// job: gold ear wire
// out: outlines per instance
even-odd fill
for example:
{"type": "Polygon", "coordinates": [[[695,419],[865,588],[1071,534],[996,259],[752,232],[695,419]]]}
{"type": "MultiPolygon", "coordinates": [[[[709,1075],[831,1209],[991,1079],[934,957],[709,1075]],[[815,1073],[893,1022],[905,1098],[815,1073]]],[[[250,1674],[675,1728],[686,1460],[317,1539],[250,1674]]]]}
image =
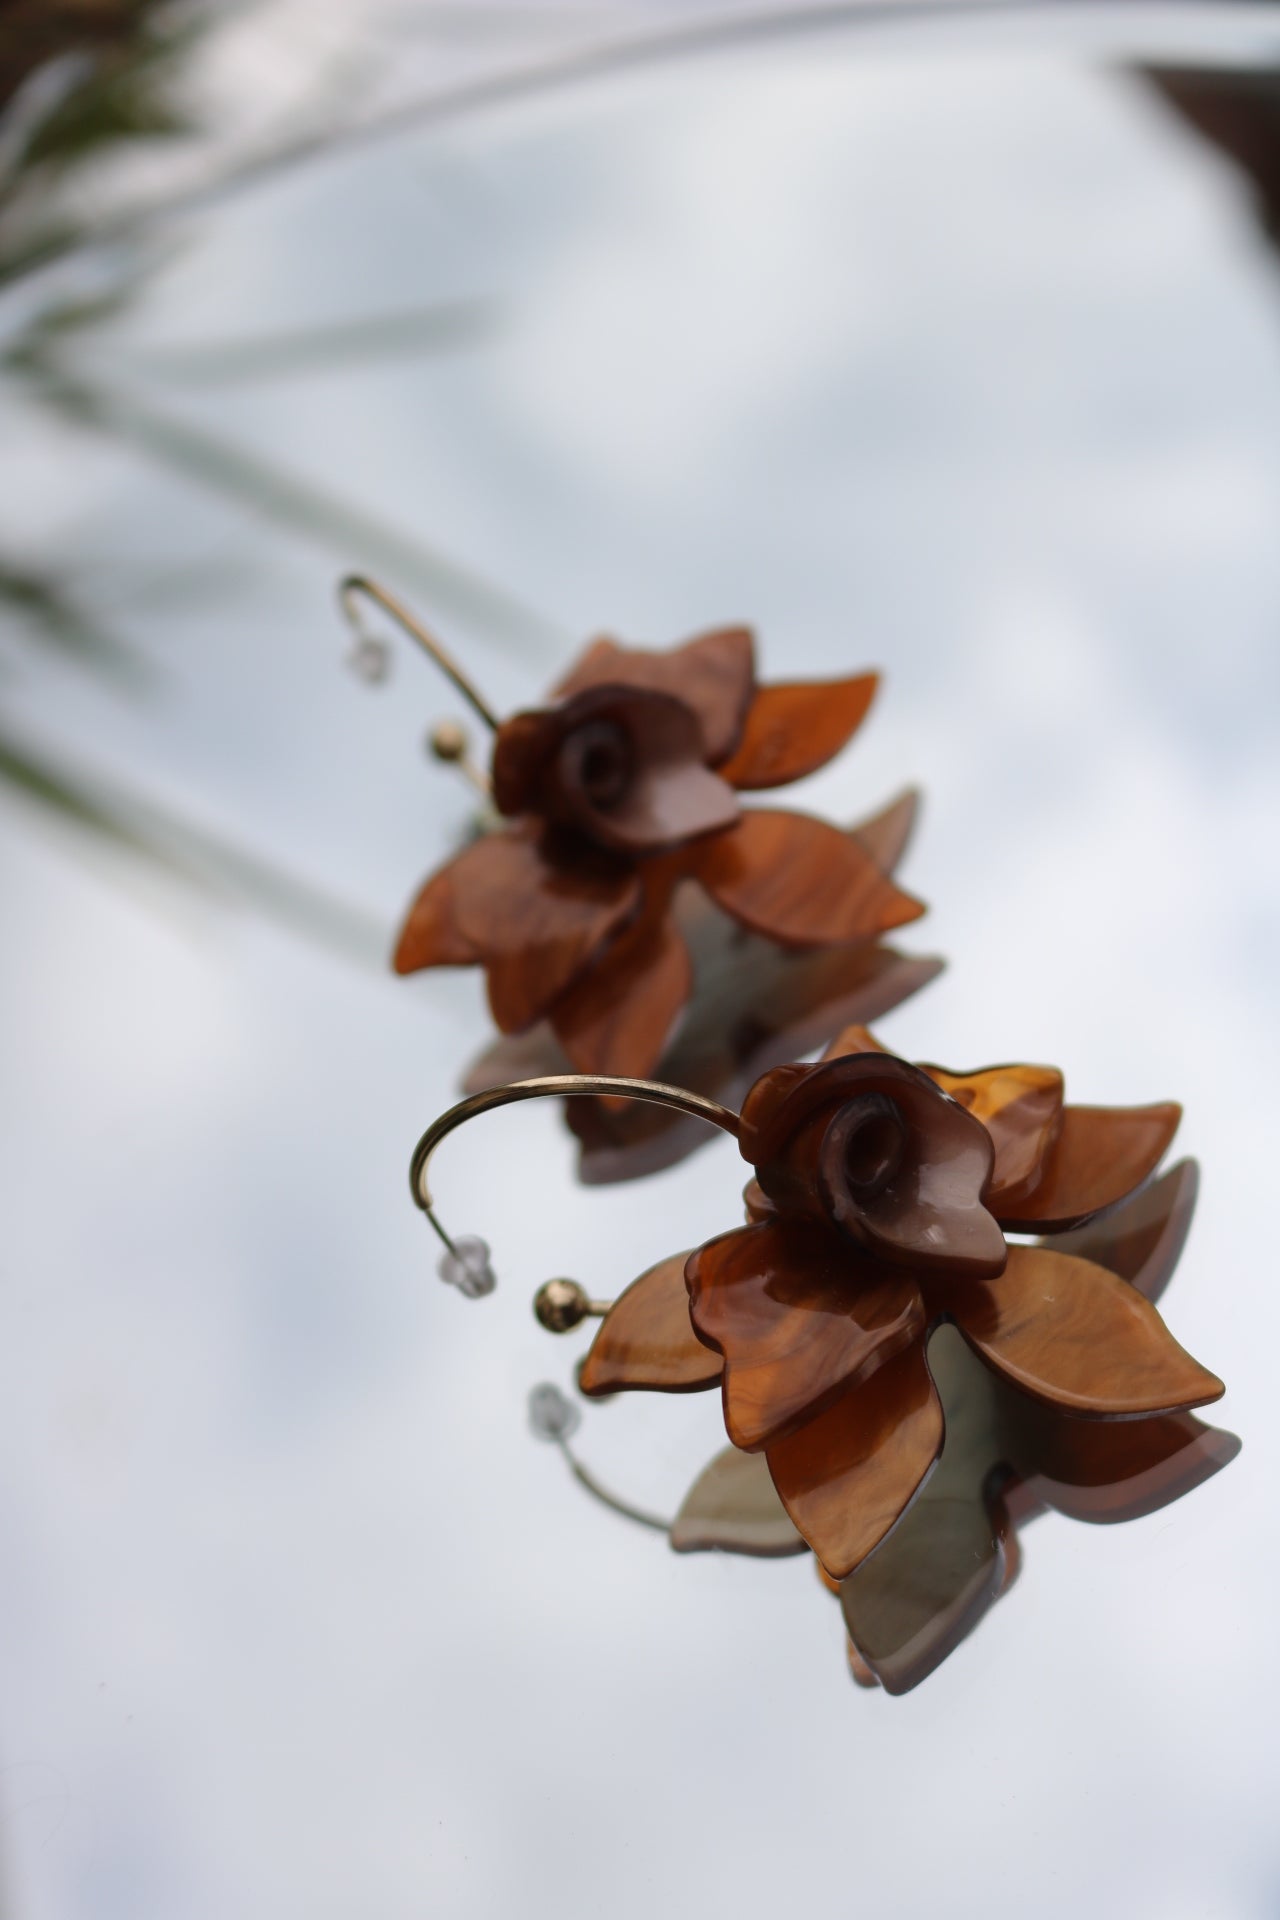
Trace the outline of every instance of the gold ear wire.
{"type": "MultiPolygon", "coordinates": [[[[462,670],[439,642],[396,597],[376,582],[361,574],[350,574],[341,581],[338,590],[340,608],[361,647],[378,646],[376,641],[364,624],[358,602],[360,596],[367,598],[393,618],[408,635],[416,641],[450,680],[488,727],[496,732],[500,724],[498,717],[462,670]]],[[[444,754],[442,758],[460,756],[444,754]]]]}
{"type": "MultiPolygon", "coordinates": [[[[437,1146],[453,1131],[478,1115],[517,1102],[539,1098],[614,1095],[672,1108],[703,1119],[738,1138],[739,1114],[689,1090],[653,1081],[603,1075],[573,1074],[538,1077],[483,1091],[460,1102],[434,1121],[419,1138],[410,1162],[410,1185],[414,1203],[425,1213],[454,1265],[448,1277],[459,1275],[470,1280],[462,1289],[474,1295],[492,1290],[494,1282],[484,1242],[469,1236],[465,1245],[452,1239],[435,1213],[426,1178],[429,1161],[437,1146]]],[[[595,1311],[602,1303],[588,1302],[585,1311],[595,1311]]]]}

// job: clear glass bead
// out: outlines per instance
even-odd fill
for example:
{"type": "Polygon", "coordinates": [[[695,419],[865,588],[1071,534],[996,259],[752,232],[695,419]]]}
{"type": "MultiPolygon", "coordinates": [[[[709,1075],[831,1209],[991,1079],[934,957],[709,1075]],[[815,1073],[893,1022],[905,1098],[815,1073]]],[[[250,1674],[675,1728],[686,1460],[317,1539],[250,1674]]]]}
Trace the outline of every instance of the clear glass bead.
{"type": "Polygon", "coordinates": [[[544,1381],[530,1391],[528,1402],[528,1415],[530,1426],[536,1437],[547,1441],[560,1442],[568,1439],[581,1423],[581,1412],[556,1385],[544,1381]]]}
{"type": "Polygon", "coordinates": [[[370,686],[383,683],[390,676],[391,650],[384,641],[369,635],[363,635],[357,639],[347,655],[347,664],[356,676],[370,686]]]}
{"type": "Polygon", "coordinates": [[[444,1251],[436,1268],[440,1278],[455,1287],[468,1298],[477,1298],[491,1293],[496,1286],[496,1276],[491,1265],[489,1245],[479,1236],[461,1236],[454,1241],[454,1251],[444,1251]]]}

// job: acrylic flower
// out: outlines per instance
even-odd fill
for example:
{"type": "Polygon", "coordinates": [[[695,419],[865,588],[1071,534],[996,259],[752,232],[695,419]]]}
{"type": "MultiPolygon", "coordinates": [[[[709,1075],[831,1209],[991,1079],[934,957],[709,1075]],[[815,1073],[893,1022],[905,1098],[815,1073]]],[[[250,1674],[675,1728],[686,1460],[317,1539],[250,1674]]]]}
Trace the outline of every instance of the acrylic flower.
{"type": "Polygon", "coordinates": [[[544,1019],[577,1070],[645,1075],[651,1071],[692,989],[692,964],[671,904],[678,885],[692,881],[740,926],[791,949],[849,947],[917,917],[924,907],[897,887],[857,839],[810,815],[774,809],[742,809],[737,794],[787,784],[828,762],[861,723],[876,687],[874,674],[829,683],[756,686],[750,631],[733,629],[707,634],[665,654],[596,641],[540,710],[518,713],[497,727],[491,791],[505,824],[473,843],[429,880],[409,913],[393,959],[402,974],[437,965],[482,965],[494,1020],[504,1034],[520,1034],[544,1019]]]}
{"type": "Polygon", "coordinates": [[[1078,1226],[1140,1187],[1161,1160],[1181,1114],[1173,1104],[1123,1110],[1067,1106],[1057,1070],[1013,1065],[963,1073],[910,1065],[884,1052],[864,1029],[852,1029],[820,1064],[777,1067],[755,1083],[741,1108],[740,1148],[756,1172],[747,1190],[749,1223],[654,1268],[628,1289],[605,1320],[582,1371],[584,1393],[608,1393],[628,1386],[680,1391],[721,1385],[727,1435],[738,1449],[762,1453],[789,1519],[834,1579],[849,1576],[895,1526],[921,1489],[943,1448],[944,1412],[927,1356],[929,1336],[942,1322],[953,1322],[974,1354],[1014,1393],[1059,1412],[1101,1421],[1170,1414],[1217,1399],[1223,1385],[1180,1348],[1139,1290],[1079,1252],[1007,1242],[1004,1231],[1056,1233],[1078,1226]]]}

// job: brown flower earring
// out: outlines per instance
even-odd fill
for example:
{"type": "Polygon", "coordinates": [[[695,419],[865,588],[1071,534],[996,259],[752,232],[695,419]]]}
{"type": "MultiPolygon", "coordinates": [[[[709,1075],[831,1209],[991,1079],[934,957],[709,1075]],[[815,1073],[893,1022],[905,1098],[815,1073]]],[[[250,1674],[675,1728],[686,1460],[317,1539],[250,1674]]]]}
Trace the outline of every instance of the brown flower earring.
{"type": "MultiPolygon", "coordinates": [[[[701,947],[699,970],[726,1020],[700,1007],[679,1078],[721,1092],[747,1059],[756,1068],[811,1045],[840,1018],[874,1018],[933,975],[937,962],[908,960],[876,945],[878,935],[919,917],[925,908],[890,879],[910,826],[912,797],[851,833],[802,812],[742,808],[738,794],[786,785],[829,762],[862,723],[877,685],[875,673],[822,684],[757,685],[751,632],[739,627],[709,633],[663,654],[597,640],[564,676],[546,705],[500,720],[436,641],[383,588],[355,575],[341,585],[343,607],[361,635],[357,660],[376,665],[378,644],[358,628],[358,599],[367,596],[391,614],[433,655],[493,733],[490,828],[429,879],[410,910],[393,955],[399,973],[453,964],[484,967],[493,1019],[506,1036],[522,1036],[516,1070],[546,1066],[644,1078],[659,1063],[695,985],[690,947],[701,947]],[[729,942],[707,935],[709,919],[731,930],[729,942]],[[761,947],[776,955],[772,969],[760,967],[761,947]]],[[[614,1178],[648,1170],[689,1149],[688,1133],[658,1143],[609,1132],[619,1106],[598,1108],[596,1152],[588,1177],[614,1178]]],[[[511,1043],[479,1063],[468,1083],[482,1086],[511,1076],[511,1043]]],[[[461,762],[483,786],[456,730],[437,731],[436,752],[461,762]]]]}
{"type": "Polygon", "coordinates": [[[671,1105],[735,1135],[754,1175],[745,1192],[749,1223],[653,1266],[609,1307],[570,1282],[551,1282],[536,1296],[539,1319],[561,1332],[593,1312],[604,1318],[578,1379],[588,1398],[633,1388],[682,1393],[720,1386],[731,1453],[711,1469],[718,1489],[750,1512],[747,1543],[705,1522],[706,1495],[672,1528],[672,1544],[782,1553],[810,1548],[841,1597],[860,1669],[897,1692],[922,1677],[1012,1576],[1012,1517],[1048,1504],[1101,1508],[1083,1517],[1124,1518],[1185,1490],[1231,1456],[1232,1440],[1189,1420],[1189,1410],[1221,1397],[1224,1386],[1176,1343],[1150,1303],[1175,1261],[1191,1206],[1183,1174],[1140,1193],[1169,1146],[1181,1112],[1174,1104],[1128,1109],[1068,1107],[1057,1070],[1016,1065],[959,1073],[907,1064],[858,1027],[841,1035],[820,1063],[771,1069],[751,1088],[739,1116],[684,1089],[584,1075],[540,1079],[473,1096],[428,1128],[412,1157],[411,1190],[447,1245],[441,1272],[464,1286],[479,1268],[492,1286],[484,1243],[453,1244],[435,1217],[425,1179],[431,1152],[452,1129],[487,1108],[546,1095],[618,1094],[671,1105]],[[955,1594],[940,1602],[957,1513],[990,1529],[1000,1486],[1009,1502],[976,1578],[962,1543],[955,1594]],[[952,1492],[929,1506],[928,1485],[940,1475],[963,1483],[968,1507],[952,1492]],[[1059,1237],[1011,1245],[1005,1230],[1059,1237]]]}

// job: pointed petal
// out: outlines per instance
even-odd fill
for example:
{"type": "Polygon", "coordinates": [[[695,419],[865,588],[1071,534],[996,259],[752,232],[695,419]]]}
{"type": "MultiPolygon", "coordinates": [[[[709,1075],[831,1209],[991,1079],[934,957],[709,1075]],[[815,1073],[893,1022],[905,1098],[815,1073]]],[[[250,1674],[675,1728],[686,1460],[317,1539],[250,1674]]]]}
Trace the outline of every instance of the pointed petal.
{"type": "Polygon", "coordinates": [[[992,1138],[996,1156],[984,1201],[996,1218],[1038,1186],[1045,1161],[1059,1135],[1064,1097],[1063,1075],[1057,1069],[1023,1065],[1007,1065],[958,1074],[927,1064],[922,1069],[943,1089],[986,1127],[992,1138]]]}
{"type": "Polygon", "coordinates": [[[994,1375],[972,1354],[955,1328],[944,1325],[933,1334],[927,1360],[943,1409],[945,1440],[936,1467],[896,1528],[839,1588],[846,1627],[869,1668],[891,1694],[909,1691],[937,1667],[997,1600],[1016,1567],[1016,1542],[1004,1505],[995,1490],[997,1469],[1002,1458],[1001,1418],[1002,1390],[994,1375]]]}
{"type": "Polygon", "coordinates": [[[453,927],[461,940],[487,963],[490,1005],[502,1032],[518,1031],[539,1017],[639,905],[640,884],[633,870],[603,859],[586,857],[564,864],[547,859],[537,836],[520,827],[485,835],[446,868],[453,927]]]}
{"type": "Polygon", "coordinates": [[[706,760],[715,765],[732,751],[741,733],[754,685],[754,648],[751,630],[743,626],[709,632],[666,651],[625,647],[608,638],[595,641],[554,690],[560,699],[598,685],[633,686],[674,695],[694,711],[700,723],[706,760]]]}
{"type": "Polygon", "coordinates": [[[814,1417],[848,1383],[882,1365],[921,1331],[924,1317],[918,1287],[909,1276],[888,1274],[863,1262],[828,1229],[783,1219],[736,1230],[702,1246],[686,1266],[692,1322],[700,1338],[724,1355],[723,1395],[727,1435],[736,1446],[754,1452],[814,1417]]]}
{"type": "Polygon", "coordinates": [[[806,1551],[806,1543],[796,1531],[778,1497],[764,1457],[729,1447],[715,1457],[690,1489],[670,1530],[670,1545],[678,1552],[718,1549],[756,1557],[781,1557],[806,1551]]]}
{"type": "Polygon", "coordinates": [[[823,821],[797,813],[759,809],[746,812],[734,827],[705,841],[696,851],[689,870],[719,905],[748,928],[786,945],[835,945],[864,939],[920,917],[924,905],[894,886],[854,840],[823,821]]]}
{"type": "Polygon", "coordinates": [[[878,814],[849,829],[851,835],[881,870],[884,874],[892,874],[900,863],[914,830],[921,803],[921,792],[915,788],[908,788],[878,814]]]}
{"type": "Polygon", "coordinates": [[[821,1056],[822,1062],[846,1057],[857,1053],[870,1052],[886,1055],[890,1052],[871,1033],[865,1025],[854,1023],[845,1027],[831,1040],[821,1056]]]}
{"type": "Polygon", "coordinates": [[[1010,1407],[1006,1443],[1031,1496],[1072,1518],[1095,1523],[1114,1523],[1144,1516],[1178,1499],[1215,1474],[1240,1452],[1239,1438],[1184,1412],[1134,1420],[1090,1420],[1060,1414],[1021,1397],[1010,1407]]]}
{"type": "Polygon", "coordinates": [[[670,915],[662,910],[643,915],[614,942],[598,962],[586,972],[553,1004],[550,1017],[552,1028],[576,1072],[650,1077],[693,985],[689,954],[670,915]]]}
{"type": "Polygon", "coordinates": [[[1158,1165],[1175,1134],[1182,1112],[1177,1103],[1161,1103],[1141,1108],[1067,1106],[1062,1113],[1059,1133],[1043,1164],[1040,1177],[1025,1198],[1010,1199],[993,1208],[1002,1224],[1016,1230],[1064,1231],[1079,1225],[1126,1196],[1142,1183],[1158,1165]]]}
{"type": "Polygon", "coordinates": [[[832,1577],[842,1580],[875,1548],[903,1514],[937,1457],[943,1443],[943,1413],[926,1363],[923,1340],[916,1340],[865,1379],[852,1385],[824,1411],[796,1431],[768,1446],[765,1456],[777,1490],[790,1517],[832,1577]]]}
{"type": "Polygon", "coordinates": [[[1085,1258],[1122,1276],[1154,1305],[1167,1286],[1185,1243],[1197,1198],[1199,1178],[1197,1162],[1185,1159],[1102,1217],[1080,1228],[1054,1237],[1051,1250],[1085,1258]]]}
{"type": "Polygon", "coordinates": [[[436,966],[474,964],[482,958],[481,950],[463,932],[458,922],[457,903],[458,869],[462,868],[462,884],[465,885],[466,864],[472,849],[468,849],[429,879],[413,903],[399,934],[393,956],[393,969],[401,975],[436,966]]]}
{"type": "MultiPolygon", "coordinates": [[[[979,1355],[1016,1388],[1063,1411],[1104,1418],[1182,1410],[1220,1398],[1224,1385],[1180,1347],[1148,1302],[1131,1285],[1091,1262],[1036,1246],[1012,1246],[1005,1272],[996,1280],[951,1285],[945,1289],[946,1309],[979,1355]]],[[[941,1286],[933,1296],[936,1306],[945,1298],[941,1286]]]]}
{"type": "Polygon", "coordinates": [[[734,787],[745,790],[772,788],[797,780],[823,766],[840,751],[865,718],[879,682],[879,674],[871,673],[834,682],[772,684],[758,688],[747,711],[741,737],[731,757],[719,767],[720,776],[734,787]]]}
{"type": "Polygon", "coordinates": [[[722,1357],[702,1344],[693,1332],[684,1275],[688,1252],[680,1252],[656,1264],[639,1277],[620,1296],[602,1322],[579,1374],[580,1391],[591,1397],[632,1389],[672,1392],[698,1391],[715,1385],[722,1373],[722,1357]]]}

